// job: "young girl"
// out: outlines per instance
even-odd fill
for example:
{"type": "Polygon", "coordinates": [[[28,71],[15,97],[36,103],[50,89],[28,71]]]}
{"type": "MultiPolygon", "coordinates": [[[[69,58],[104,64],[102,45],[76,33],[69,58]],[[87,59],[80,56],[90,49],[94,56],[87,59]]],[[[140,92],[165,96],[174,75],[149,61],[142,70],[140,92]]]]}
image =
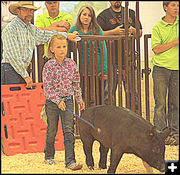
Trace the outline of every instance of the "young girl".
{"type": "MultiPolygon", "coordinates": [[[[85,5],[81,7],[78,14],[76,24],[70,29],[70,33],[78,34],[83,35],[103,35],[103,31],[102,30],[98,24],[96,18],[95,12],[93,8],[92,7],[88,5],[85,5]]],[[[107,50],[105,41],[103,41],[103,60],[104,74],[107,75],[107,50]]],[[[101,73],[101,45],[99,40],[98,43],[98,54],[97,52],[98,58],[98,75],[102,74],[101,73]]],[[[104,100],[105,104],[108,104],[108,83],[107,78],[104,82],[104,100]]],[[[90,76],[90,57],[89,40],[88,43],[88,76],[90,76]]],[[[84,75],[84,47],[83,40],[82,42],[82,57],[83,77],[84,75]]]]}
{"type": "Polygon", "coordinates": [[[47,53],[48,58],[52,58],[44,65],[42,76],[43,76],[43,87],[46,98],[45,107],[47,118],[47,125],[48,123],[46,136],[45,155],[45,163],[49,164],[53,164],[54,162],[55,147],[54,146],[55,138],[58,128],[59,116],[60,114],[62,124],[62,128],[63,132],[65,149],[65,162],[66,168],[74,170],[82,169],[82,165],[77,165],[76,163],[74,149],[74,123],[73,116],[70,112],[66,111],[66,108],[72,111],[74,110],[73,95],[74,95],[77,102],[79,104],[80,110],[84,110],[84,103],[82,99],[82,94],[80,86],[80,77],[76,63],[71,59],[66,57],[67,51],[67,40],[63,35],[57,34],[52,36],[48,44],[47,53]]]}

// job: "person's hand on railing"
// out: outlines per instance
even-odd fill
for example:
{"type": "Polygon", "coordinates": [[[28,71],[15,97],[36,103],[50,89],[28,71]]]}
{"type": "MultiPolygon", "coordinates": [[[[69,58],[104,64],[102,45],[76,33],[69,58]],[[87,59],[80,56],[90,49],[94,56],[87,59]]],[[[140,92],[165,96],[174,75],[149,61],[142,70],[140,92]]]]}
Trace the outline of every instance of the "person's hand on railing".
{"type": "Polygon", "coordinates": [[[33,83],[32,79],[30,79],[32,78],[28,76],[25,78],[24,79],[26,83],[26,88],[31,88],[33,83]]]}
{"type": "Polygon", "coordinates": [[[135,37],[136,33],[136,29],[134,27],[130,26],[128,30],[130,36],[132,33],[135,37]]]}
{"type": "MultiPolygon", "coordinates": [[[[104,80],[108,79],[108,75],[104,74],[104,80]]],[[[102,76],[101,71],[98,75],[98,76],[101,80],[102,76]]]]}
{"type": "Polygon", "coordinates": [[[78,35],[77,34],[69,33],[67,35],[67,39],[73,42],[77,42],[74,38],[78,37],[78,35]]]}
{"type": "Polygon", "coordinates": [[[125,35],[125,29],[121,28],[121,26],[116,27],[114,30],[113,28],[113,33],[117,35],[125,35]]]}
{"type": "Polygon", "coordinates": [[[79,35],[78,31],[74,31],[73,34],[78,35],[79,35]]]}

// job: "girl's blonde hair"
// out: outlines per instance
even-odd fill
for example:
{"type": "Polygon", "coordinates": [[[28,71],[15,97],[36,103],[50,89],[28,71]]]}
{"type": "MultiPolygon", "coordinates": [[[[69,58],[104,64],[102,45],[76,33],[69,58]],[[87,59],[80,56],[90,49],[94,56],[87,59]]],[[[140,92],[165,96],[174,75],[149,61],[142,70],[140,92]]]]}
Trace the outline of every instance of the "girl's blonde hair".
{"type": "Polygon", "coordinates": [[[98,35],[100,30],[100,26],[98,25],[94,9],[92,9],[94,8],[88,5],[83,5],[80,9],[77,16],[77,20],[75,25],[77,28],[78,30],[79,28],[80,32],[83,27],[82,24],[80,20],[80,17],[84,9],[86,9],[86,8],[90,11],[91,15],[91,21],[89,27],[89,31],[93,33],[94,35],[98,35]]]}
{"type": "Polygon", "coordinates": [[[51,59],[49,58],[54,58],[55,56],[53,52],[52,52],[50,48],[51,48],[56,40],[66,40],[66,37],[60,34],[56,34],[52,36],[49,41],[48,44],[46,52],[48,58],[51,59]]]}

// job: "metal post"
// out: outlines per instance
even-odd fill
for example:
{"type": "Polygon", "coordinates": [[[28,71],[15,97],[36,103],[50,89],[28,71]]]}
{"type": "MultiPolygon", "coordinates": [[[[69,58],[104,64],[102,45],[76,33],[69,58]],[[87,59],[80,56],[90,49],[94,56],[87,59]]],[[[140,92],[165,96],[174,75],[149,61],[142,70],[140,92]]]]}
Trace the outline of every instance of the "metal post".
{"type": "Polygon", "coordinates": [[[128,66],[129,68],[128,61],[128,34],[129,36],[128,31],[128,8],[129,2],[126,1],[125,4],[125,57],[124,55],[125,63],[125,86],[126,102],[126,107],[130,109],[130,101],[129,86],[129,70],[128,66]]]}

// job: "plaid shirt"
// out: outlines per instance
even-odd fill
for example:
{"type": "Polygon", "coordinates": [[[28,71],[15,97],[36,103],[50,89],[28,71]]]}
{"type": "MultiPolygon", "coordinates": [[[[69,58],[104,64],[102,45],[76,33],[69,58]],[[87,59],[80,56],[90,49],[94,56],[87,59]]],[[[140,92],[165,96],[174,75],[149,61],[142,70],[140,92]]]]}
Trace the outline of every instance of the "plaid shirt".
{"type": "Polygon", "coordinates": [[[22,78],[29,76],[27,70],[26,72],[25,64],[29,65],[32,59],[33,51],[35,48],[35,46],[46,43],[52,35],[59,33],[62,34],[67,37],[67,33],[65,32],[48,31],[39,29],[32,24],[30,22],[27,26],[19,17],[16,17],[15,19],[10,22],[2,32],[3,52],[3,56],[2,63],[10,63],[13,68],[14,68],[16,72],[22,76],[22,78]]]}
{"type": "Polygon", "coordinates": [[[70,96],[75,95],[76,101],[78,102],[82,101],[82,94],[80,86],[80,77],[78,69],[76,64],[72,59],[68,58],[64,58],[64,60],[61,65],[58,62],[55,58],[51,59],[44,65],[42,76],[43,76],[43,85],[44,93],[47,99],[51,99],[50,100],[58,105],[65,96],[70,96]]]}

